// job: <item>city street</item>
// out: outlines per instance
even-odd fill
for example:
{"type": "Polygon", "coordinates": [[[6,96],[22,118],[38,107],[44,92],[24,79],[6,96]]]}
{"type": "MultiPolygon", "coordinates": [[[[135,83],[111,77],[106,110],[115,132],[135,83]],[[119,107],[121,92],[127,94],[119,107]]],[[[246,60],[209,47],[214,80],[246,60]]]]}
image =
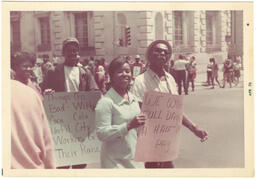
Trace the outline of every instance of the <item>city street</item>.
{"type": "Polygon", "coordinates": [[[190,92],[191,89],[189,90],[190,94],[184,97],[184,111],[197,126],[208,131],[209,136],[207,141],[203,143],[188,130],[187,128],[183,127],[182,132],[179,157],[174,162],[176,168],[237,168],[244,167],[244,137],[243,132],[244,128],[243,121],[243,82],[240,82],[237,87],[230,88],[226,86],[225,90],[216,86],[215,89],[209,89],[211,88],[198,85],[195,87],[197,88],[195,92],[190,92]]]}

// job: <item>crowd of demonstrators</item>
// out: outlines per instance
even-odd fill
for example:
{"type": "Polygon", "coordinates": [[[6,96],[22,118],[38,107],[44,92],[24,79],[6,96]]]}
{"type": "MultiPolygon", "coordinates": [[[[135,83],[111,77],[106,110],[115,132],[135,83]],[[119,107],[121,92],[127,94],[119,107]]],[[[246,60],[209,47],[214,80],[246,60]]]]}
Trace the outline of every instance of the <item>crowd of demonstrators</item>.
{"type": "MultiPolygon", "coordinates": [[[[93,58],[81,60],[79,54],[79,41],[75,38],[68,38],[63,41],[62,52],[64,63],[55,65],[50,61],[48,56],[43,56],[44,62],[42,66],[43,76],[43,81],[41,85],[44,95],[56,92],[72,92],[98,90],[104,95],[98,102],[96,109],[96,132],[99,139],[102,143],[101,154],[101,168],[174,168],[172,161],[158,162],[149,162],[143,163],[133,161],[137,139],[137,128],[144,125],[146,118],[145,114],[141,114],[141,107],[145,91],[150,90],[167,93],[175,95],[181,95],[182,85],[183,84],[185,94],[188,94],[188,87],[187,83],[192,82],[192,90],[194,90],[194,81],[196,73],[196,67],[195,58],[193,57],[188,61],[181,54],[179,59],[175,61],[170,61],[172,50],[170,45],[167,41],[159,40],[152,42],[147,49],[145,56],[147,62],[146,66],[138,54],[134,61],[130,56],[114,58],[108,66],[104,58],[98,60],[93,58]],[[189,77],[186,80],[186,69],[189,77]],[[178,93],[176,84],[178,84],[178,93]]],[[[43,154],[38,157],[33,152],[26,154],[22,157],[20,146],[14,146],[14,150],[13,157],[15,158],[13,168],[19,168],[18,163],[25,168],[54,168],[53,147],[48,124],[44,123],[47,121],[45,113],[43,109],[42,100],[38,101],[38,97],[32,93],[28,98],[32,101],[23,109],[18,106],[21,102],[27,100],[20,97],[20,102],[17,102],[12,110],[12,117],[14,128],[12,128],[12,142],[28,143],[28,148],[24,149],[27,153],[28,150],[35,150],[32,140],[26,141],[17,134],[20,129],[30,128],[24,136],[30,139],[33,132],[29,125],[35,125],[36,134],[39,138],[34,142],[38,145],[46,146],[39,149],[42,149],[43,154]],[[30,108],[34,111],[29,114],[26,110],[30,108]],[[28,165],[28,158],[33,155],[32,159],[28,165]],[[25,124],[17,122],[24,119],[25,124]],[[43,118],[34,119],[37,115],[43,118]],[[24,160],[23,163],[18,160],[24,160]]],[[[35,63],[35,56],[27,52],[20,52],[12,55],[11,64],[12,69],[11,78],[31,87],[36,91],[39,96],[43,99],[39,86],[32,83],[32,69],[35,63]]],[[[184,113],[182,123],[185,126],[203,141],[206,140],[208,135],[206,131],[200,129],[190,121],[184,113]]],[[[64,166],[56,167],[59,169],[67,169],[71,168],[76,169],[86,168],[88,164],[79,164],[81,165],[64,166]]],[[[19,87],[21,91],[26,91],[25,88],[17,84],[15,88],[19,87]]]]}
{"type": "MultiPolygon", "coordinates": [[[[135,81],[130,91],[137,97],[141,107],[145,91],[150,90],[161,92],[169,93],[177,96],[177,91],[175,81],[171,75],[165,71],[165,64],[169,61],[172,54],[172,50],[170,45],[167,41],[161,40],[156,40],[150,44],[147,50],[146,54],[146,58],[149,64],[149,68],[142,74],[135,78],[135,81]]],[[[201,142],[202,141],[206,140],[208,135],[206,131],[200,129],[188,119],[188,118],[184,113],[182,121],[182,124],[192,131],[197,137],[201,138],[201,142]]],[[[172,161],[167,161],[165,162],[146,162],[145,165],[146,168],[174,168],[172,161]]]]}
{"type": "Polygon", "coordinates": [[[35,64],[36,60],[36,58],[34,54],[33,53],[21,51],[22,52],[16,52],[15,54],[11,55],[11,64],[12,74],[12,78],[32,88],[37,92],[41,99],[42,101],[43,99],[43,97],[41,89],[38,84],[31,80],[31,79],[34,75],[33,72],[33,68],[35,64]]]}
{"type": "Polygon", "coordinates": [[[101,98],[96,107],[96,127],[97,135],[100,141],[102,141],[101,156],[101,168],[142,168],[145,166],[140,162],[136,162],[132,159],[134,158],[137,139],[137,128],[144,124],[146,119],[144,114],[140,114],[140,109],[139,104],[136,99],[129,91],[130,84],[132,77],[131,67],[129,63],[125,58],[120,57],[115,59],[110,63],[109,68],[109,72],[111,87],[108,91],[103,98],[101,98]]]}
{"type": "Polygon", "coordinates": [[[55,169],[54,148],[50,128],[48,122],[41,99],[38,94],[32,89],[26,85],[22,82],[17,80],[11,80],[11,168],[14,169],[55,169]]]}
{"type": "Polygon", "coordinates": [[[182,86],[183,86],[185,94],[186,95],[188,95],[187,81],[186,76],[186,68],[189,63],[189,61],[187,61],[183,55],[179,55],[179,57],[174,63],[175,76],[178,87],[178,92],[180,96],[182,93],[182,86]]]}

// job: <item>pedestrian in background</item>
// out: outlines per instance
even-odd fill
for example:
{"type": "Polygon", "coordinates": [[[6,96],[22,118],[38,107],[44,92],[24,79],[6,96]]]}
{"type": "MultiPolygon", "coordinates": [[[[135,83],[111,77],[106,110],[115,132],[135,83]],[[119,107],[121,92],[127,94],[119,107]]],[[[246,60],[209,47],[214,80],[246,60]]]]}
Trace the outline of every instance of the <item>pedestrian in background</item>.
{"type": "Polygon", "coordinates": [[[209,63],[207,65],[207,82],[208,86],[210,86],[212,77],[212,64],[211,59],[209,59],[209,63]]]}
{"type": "Polygon", "coordinates": [[[195,58],[193,55],[190,59],[190,61],[188,65],[187,66],[188,75],[187,86],[188,90],[189,89],[190,81],[192,85],[192,90],[193,92],[195,88],[194,81],[196,77],[196,63],[195,58]]]}
{"type": "Polygon", "coordinates": [[[99,101],[95,109],[96,113],[95,120],[96,118],[96,129],[97,135],[100,141],[102,141],[101,156],[101,168],[144,168],[144,164],[140,162],[133,161],[135,153],[137,138],[137,132],[136,128],[144,125],[146,119],[145,115],[140,114],[140,109],[138,101],[136,99],[129,91],[130,82],[132,78],[131,68],[129,62],[122,57],[118,57],[111,62],[109,66],[109,73],[110,77],[111,87],[105,95],[99,101]]]}
{"type": "Polygon", "coordinates": [[[235,61],[234,64],[234,80],[236,80],[237,85],[239,83],[239,79],[241,75],[240,71],[242,67],[241,64],[241,60],[240,56],[238,56],[235,61]]]}
{"type": "Polygon", "coordinates": [[[182,86],[183,86],[185,94],[186,95],[188,95],[187,81],[186,76],[186,65],[190,62],[186,60],[185,59],[183,55],[179,55],[179,58],[174,62],[174,66],[176,78],[177,83],[178,87],[178,92],[180,96],[182,93],[182,86]]]}
{"type": "Polygon", "coordinates": [[[131,68],[132,66],[132,73],[134,79],[136,77],[143,72],[143,63],[141,61],[140,55],[136,55],[135,57],[135,61],[132,65],[131,68]]]}
{"type": "Polygon", "coordinates": [[[106,81],[105,76],[106,78],[105,70],[104,66],[99,62],[101,61],[98,61],[97,66],[95,68],[95,81],[99,89],[102,93],[103,94],[105,94],[106,91],[105,86],[105,79],[106,81]]]}
{"type": "MultiPolygon", "coordinates": [[[[176,83],[172,76],[164,70],[165,65],[170,59],[172,54],[172,50],[170,45],[167,41],[161,40],[157,40],[152,42],[147,49],[146,56],[146,60],[147,58],[149,64],[149,68],[142,74],[135,78],[135,81],[130,91],[135,95],[139,102],[141,107],[143,101],[144,95],[146,91],[150,90],[177,95],[176,83]]],[[[183,114],[182,123],[185,126],[198,137],[203,141],[205,141],[208,135],[206,131],[199,129],[196,125],[191,122],[185,114],[183,114]]],[[[174,168],[172,161],[167,161],[165,162],[146,162],[145,165],[146,168],[174,168]]]]}
{"type": "Polygon", "coordinates": [[[226,59],[223,65],[223,84],[222,88],[225,88],[225,83],[228,82],[230,87],[231,89],[232,87],[232,82],[233,78],[232,80],[233,74],[233,64],[231,60],[232,59],[226,59]]]}
{"type": "Polygon", "coordinates": [[[215,80],[220,88],[221,86],[218,80],[218,69],[219,71],[218,65],[215,60],[215,58],[211,58],[210,60],[212,64],[212,72],[211,81],[212,85],[211,89],[214,89],[215,84],[214,83],[215,80]]]}
{"type": "Polygon", "coordinates": [[[37,93],[32,89],[19,81],[11,80],[11,169],[55,169],[54,148],[51,133],[47,118],[45,113],[44,108],[42,101],[37,93]]]}

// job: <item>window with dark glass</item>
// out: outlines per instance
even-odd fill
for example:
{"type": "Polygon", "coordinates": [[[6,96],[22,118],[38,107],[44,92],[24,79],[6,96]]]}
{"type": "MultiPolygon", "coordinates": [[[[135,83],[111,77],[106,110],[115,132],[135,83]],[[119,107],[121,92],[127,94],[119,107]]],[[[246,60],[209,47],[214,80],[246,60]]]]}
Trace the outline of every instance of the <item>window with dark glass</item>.
{"type": "Polygon", "coordinates": [[[174,11],[174,41],[175,45],[183,44],[183,25],[182,12],[180,11],[174,11]]]}
{"type": "Polygon", "coordinates": [[[213,44],[213,15],[210,13],[206,13],[206,44],[213,44]]]}
{"type": "Polygon", "coordinates": [[[87,12],[83,12],[85,13],[76,13],[74,14],[75,20],[75,35],[78,40],[80,44],[81,49],[82,48],[84,48],[88,47],[88,19],[87,15],[88,16],[87,12]]]}
{"type": "Polygon", "coordinates": [[[41,43],[39,46],[39,51],[41,51],[50,50],[51,46],[50,29],[49,17],[42,17],[40,18],[39,19],[40,27],[41,43]]]}
{"type": "Polygon", "coordinates": [[[21,46],[20,31],[20,21],[18,20],[14,21],[11,21],[11,28],[12,36],[11,43],[11,47],[13,51],[17,51],[20,50],[21,46]]]}

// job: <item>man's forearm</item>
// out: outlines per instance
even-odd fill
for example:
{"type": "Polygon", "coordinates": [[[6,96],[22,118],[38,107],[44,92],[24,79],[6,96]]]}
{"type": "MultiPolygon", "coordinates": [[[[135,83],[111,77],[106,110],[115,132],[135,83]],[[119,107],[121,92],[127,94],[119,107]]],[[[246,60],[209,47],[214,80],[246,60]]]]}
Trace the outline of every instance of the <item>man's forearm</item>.
{"type": "Polygon", "coordinates": [[[196,128],[197,129],[196,125],[192,123],[192,120],[191,122],[185,114],[183,114],[182,123],[185,127],[187,127],[190,131],[195,132],[196,128]]]}

